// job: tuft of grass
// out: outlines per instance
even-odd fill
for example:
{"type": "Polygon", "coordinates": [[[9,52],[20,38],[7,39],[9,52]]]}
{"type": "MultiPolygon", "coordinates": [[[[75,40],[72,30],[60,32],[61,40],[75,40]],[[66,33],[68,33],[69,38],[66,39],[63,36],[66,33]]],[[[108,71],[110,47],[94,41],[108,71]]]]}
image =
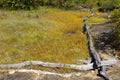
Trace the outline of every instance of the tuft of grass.
{"type": "Polygon", "coordinates": [[[83,18],[87,15],[89,15],[89,12],[70,11],[66,11],[58,9],[41,7],[41,8],[37,10],[27,11],[12,11],[0,10],[0,15],[6,15],[2,18],[0,17],[0,63],[16,63],[28,60],[37,60],[53,62],[62,63],[76,63],[76,60],[79,59],[85,59],[89,56],[88,52],[89,53],[87,42],[88,42],[87,39],[86,35],[83,32],[83,18]]]}
{"type": "Polygon", "coordinates": [[[109,21],[107,19],[100,17],[90,17],[92,18],[88,18],[90,19],[88,20],[90,24],[95,23],[103,23],[109,21]]]}
{"type": "Polygon", "coordinates": [[[101,23],[108,22],[107,15],[107,13],[99,12],[95,9],[95,16],[91,17],[90,17],[88,21],[90,25],[94,23],[101,23]]]}

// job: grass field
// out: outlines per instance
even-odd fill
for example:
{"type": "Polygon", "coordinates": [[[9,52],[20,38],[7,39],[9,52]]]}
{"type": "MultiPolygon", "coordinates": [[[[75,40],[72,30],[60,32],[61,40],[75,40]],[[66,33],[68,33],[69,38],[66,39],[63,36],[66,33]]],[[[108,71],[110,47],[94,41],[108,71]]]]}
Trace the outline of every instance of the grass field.
{"type": "MultiPolygon", "coordinates": [[[[37,10],[27,11],[12,11],[0,10],[0,63],[16,63],[28,60],[37,60],[53,62],[66,63],[75,64],[77,59],[85,59],[89,56],[89,52],[88,48],[87,39],[86,35],[83,32],[83,19],[85,16],[91,14],[88,12],[72,11],[68,11],[57,9],[41,7],[41,8],[37,10]]],[[[91,22],[93,22],[96,20],[94,19],[93,18],[91,22]]]]}

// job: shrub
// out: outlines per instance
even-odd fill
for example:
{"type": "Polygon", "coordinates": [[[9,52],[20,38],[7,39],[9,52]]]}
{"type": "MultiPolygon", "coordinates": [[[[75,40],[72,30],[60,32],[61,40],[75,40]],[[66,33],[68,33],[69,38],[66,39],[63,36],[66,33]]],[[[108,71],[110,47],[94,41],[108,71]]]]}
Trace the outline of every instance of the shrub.
{"type": "Polygon", "coordinates": [[[84,7],[88,7],[88,8],[92,7],[96,4],[99,3],[101,6],[102,7],[106,9],[110,7],[115,5],[120,5],[119,2],[120,4],[120,1],[118,0],[0,0],[0,6],[1,8],[14,9],[27,9],[28,10],[37,8],[39,6],[49,6],[63,8],[67,9],[70,8],[74,8],[75,6],[79,6],[79,5],[84,7]]]}
{"type": "Polygon", "coordinates": [[[120,50],[120,10],[114,10],[112,13],[112,17],[111,18],[114,23],[115,23],[114,32],[114,40],[113,43],[114,41],[113,45],[119,50],[120,50]]]}
{"type": "Polygon", "coordinates": [[[120,49],[120,19],[116,24],[115,28],[115,32],[114,37],[115,37],[114,41],[114,45],[119,51],[120,49]]]}
{"type": "Polygon", "coordinates": [[[89,5],[93,4],[93,1],[96,1],[97,3],[97,0],[88,0],[90,1],[86,0],[0,0],[0,6],[1,8],[14,9],[27,9],[28,10],[36,8],[39,6],[49,6],[62,8],[69,9],[67,8],[72,8],[77,5],[86,5],[84,4],[88,5],[91,4],[89,5]]]}
{"type": "Polygon", "coordinates": [[[0,6],[1,8],[12,9],[16,9],[14,10],[19,9],[24,9],[28,10],[32,9],[37,8],[38,4],[36,0],[0,0],[0,6]]]}
{"type": "Polygon", "coordinates": [[[113,11],[115,9],[119,8],[120,3],[119,5],[120,1],[120,0],[100,0],[100,2],[99,0],[97,4],[100,8],[99,7],[99,11],[103,12],[108,11],[113,11]]]}
{"type": "Polygon", "coordinates": [[[113,22],[115,22],[119,21],[120,17],[120,10],[115,9],[112,13],[112,14],[111,18],[113,22]]]}

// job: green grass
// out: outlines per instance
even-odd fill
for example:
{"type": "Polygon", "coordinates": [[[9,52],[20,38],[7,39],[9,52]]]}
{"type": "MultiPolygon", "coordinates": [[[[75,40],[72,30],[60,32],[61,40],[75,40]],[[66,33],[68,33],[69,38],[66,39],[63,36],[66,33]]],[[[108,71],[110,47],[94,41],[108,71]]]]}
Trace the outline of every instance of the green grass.
{"type": "Polygon", "coordinates": [[[83,32],[83,19],[87,14],[88,16],[89,12],[69,11],[66,11],[58,9],[49,8],[41,7],[41,8],[37,10],[27,11],[12,11],[0,10],[0,64],[5,63],[16,63],[28,60],[37,60],[53,62],[66,63],[75,63],[77,59],[85,59],[89,56],[89,52],[87,42],[87,38],[85,34],[83,32]]]}
{"type": "Polygon", "coordinates": [[[98,17],[91,17],[89,20],[89,22],[90,24],[95,23],[103,23],[109,21],[107,19],[98,17]]]}
{"type": "MultiPolygon", "coordinates": [[[[89,55],[88,42],[87,37],[83,32],[83,21],[84,17],[90,15],[90,12],[71,11],[67,11],[55,8],[51,8],[41,7],[37,10],[25,11],[20,10],[16,11],[14,11],[0,10],[0,64],[15,63],[17,63],[29,60],[36,60],[52,62],[60,63],[64,63],[75,64],[77,59],[86,59],[89,55]]],[[[32,70],[33,69],[39,69],[48,71],[52,71],[55,70],[55,71],[64,73],[65,72],[75,72],[75,70],[56,68],[41,67],[31,65],[32,70]]],[[[107,20],[103,18],[97,18],[93,17],[89,19],[89,24],[102,22],[107,20]]],[[[101,15],[105,15],[101,13],[97,13],[97,15],[101,15]]],[[[81,64],[83,63],[78,63],[81,64]]]]}
{"type": "Polygon", "coordinates": [[[103,13],[101,12],[95,11],[95,16],[94,16],[90,18],[89,19],[88,21],[90,25],[94,23],[101,23],[108,22],[107,15],[107,13],[103,13]],[[105,17],[106,17],[106,18],[105,19],[105,17]]]}

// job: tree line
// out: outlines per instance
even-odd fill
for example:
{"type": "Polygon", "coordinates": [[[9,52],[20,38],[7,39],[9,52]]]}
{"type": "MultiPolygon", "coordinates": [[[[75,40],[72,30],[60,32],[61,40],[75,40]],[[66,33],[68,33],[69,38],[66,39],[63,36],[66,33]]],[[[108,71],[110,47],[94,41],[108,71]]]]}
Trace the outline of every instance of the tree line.
{"type": "Polygon", "coordinates": [[[84,4],[88,1],[86,0],[0,0],[0,6],[1,8],[12,9],[24,9],[28,10],[37,8],[39,6],[49,6],[61,8],[65,8],[66,9],[74,7],[75,5],[84,4]]]}
{"type": "Polygon", "coordinates": [[[9,9],[16,9],[14,10],[22,9],[29,10],[38,8],[40,6],[50,6],[55,7],[68,9],[72,8],[76,6],[81,6],[85,7],[89,6],[87,7],[91,6],[95,6],[97,4],[99,6],[107,7],[115,4],[120,5],[120,1],[118,0],[0,0],[0,8],[9,9]]]}

